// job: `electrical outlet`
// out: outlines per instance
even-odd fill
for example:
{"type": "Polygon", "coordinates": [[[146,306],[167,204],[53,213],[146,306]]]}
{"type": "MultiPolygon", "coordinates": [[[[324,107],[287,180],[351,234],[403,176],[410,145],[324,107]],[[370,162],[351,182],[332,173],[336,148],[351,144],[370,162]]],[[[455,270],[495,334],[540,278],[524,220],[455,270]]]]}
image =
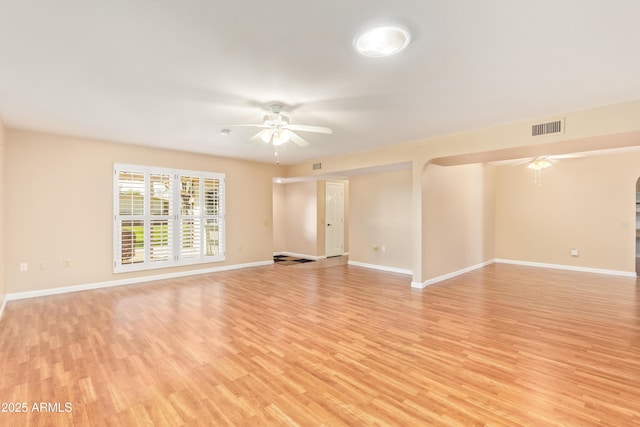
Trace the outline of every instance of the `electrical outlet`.
{"type": "Polygon", "coordinates": [[[71,260],[69,259],[64,259],[63,262],[63,268],[67,268],[65,269],[71,268],[71,260]]]}
{"type": "Polygon", "coordinates": [[[379,246],[377,245],[373,245],[372,250],[374,252],[378,252],[379,250],[379,246]]]}
{"type": "Polygon", "coordinates": [[[28,264],[25,262],[21,262],[19,265],[19,270],[20,272],[24,272],[28,271],[28,264]]]}
{"type": "Polygon", "coordinates": [[[574,257],[578,257],[579,255],[579,253],[578,249],[571,249],[570,254],[574,257]]]}

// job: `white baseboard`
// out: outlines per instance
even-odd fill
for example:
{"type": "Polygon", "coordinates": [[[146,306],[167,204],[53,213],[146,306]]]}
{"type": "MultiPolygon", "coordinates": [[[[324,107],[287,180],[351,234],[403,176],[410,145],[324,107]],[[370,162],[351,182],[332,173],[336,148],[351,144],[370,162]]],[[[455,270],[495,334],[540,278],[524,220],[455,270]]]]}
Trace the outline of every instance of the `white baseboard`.
{"type": "Polygon", "coordinates": [[[6,294],[5,301],[15,300],[45,296],[96,289],[140,283],[204,274],[239,269],[269,265],[273,264],[273,260],[249,263],[232,265],[202,269],[156,275],[146,276],[117,280],[94,283],[47,289],[35,291],[29,291],[6,294]]]}
{"type": "Polygon", "coordinates": [[[449,273],[429,279],[421,283],[419,282],[412,282],[411,285],[414,288],[422,289],[430,285],[443,281],[474,270],[481,268],[494,263],[496,261],[492,259],[475,265],[471,266],[449,273]]]}
{"type": "Polygon", "coordinates": [[[614,270],[594,268],[574,266],[555,264],[534,262],[502,259],[496,259],[495,262],[498,263],[519,265],[545,268],[549,268],[573,271],[582,272],[629,277],[637,277],[636,272],[614,270]]]}
{"type": "Polygon", "coordinates": [[[290,252],[274,252],[274,256],[278,255],[302,258],[315,260],[326,259],[326,256],[317,256],[313,255],[305,254],[290,252]]]}
{"type": "Polygon", "coordinates": [[[399,273],[409,275],[413,274],[412,270],[386,266],[374,264],[365,263],[354,261],[349,260],[347,265],[352,265],[366,268],[379,270],[389,272],[399,273]]]}
{"type": "MultiPolygon", "coordinates": [[[[273,264],[273,260],[241,264],[156,275],[146,276],[94,283],[47,289],[35,291],[29,291],[7,294],[0,306],[0,320],[8,301],[67,293],[140,283],[225,271],[246,268],[269,265],[273,264]]],[[[637,277],[635,272],[613,270],[533,262],[501,259],[494,259],[453,272],[436,277],[423,282],[412,282],[411,287],[421,289],[432,284],[440,282],[494,263],[499,263],[548,268],[629,277],[637,277]]],[[[365,263],[350,260],[347,264],[356,266],[390,272],[412,275],[412,270],[365,263]]],[[[288,252],[277,253],[278,254],[318,260],[327,257],[292,253],[288,252]]]]}

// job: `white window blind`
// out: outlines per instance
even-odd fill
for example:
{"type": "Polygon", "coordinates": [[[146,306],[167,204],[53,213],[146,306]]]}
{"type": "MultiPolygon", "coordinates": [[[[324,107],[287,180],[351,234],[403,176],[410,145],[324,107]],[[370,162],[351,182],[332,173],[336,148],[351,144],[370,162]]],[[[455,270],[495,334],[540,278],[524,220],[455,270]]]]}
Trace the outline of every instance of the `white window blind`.
{"type": "Polygon", "coordinates": [[[225,256],[224,245],[225,218],[224,213],[224,174],[159,168],[135,165],[114,164],[114,272],[132,271],[188,264],[223,261],[225,256]]]}

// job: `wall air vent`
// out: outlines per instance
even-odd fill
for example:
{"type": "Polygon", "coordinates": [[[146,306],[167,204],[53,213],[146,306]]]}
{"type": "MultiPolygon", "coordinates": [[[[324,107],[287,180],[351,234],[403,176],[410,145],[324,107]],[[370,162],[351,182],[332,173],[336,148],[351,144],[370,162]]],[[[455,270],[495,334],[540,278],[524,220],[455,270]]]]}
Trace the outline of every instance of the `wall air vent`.
{"type": "Polygon", "coordinates": [[[322,164],[320,163],[315,163],[312,165],[312,169],[315,170],[320,170],[322,168],[322,164]]]}
{"type": "Polygon", "coordinates": [[[537,136],[551,134],[560,134],[564,133],[564,119],[560,119],[555,121],[544,123],[532,125],[532,136],[537,136]]]}

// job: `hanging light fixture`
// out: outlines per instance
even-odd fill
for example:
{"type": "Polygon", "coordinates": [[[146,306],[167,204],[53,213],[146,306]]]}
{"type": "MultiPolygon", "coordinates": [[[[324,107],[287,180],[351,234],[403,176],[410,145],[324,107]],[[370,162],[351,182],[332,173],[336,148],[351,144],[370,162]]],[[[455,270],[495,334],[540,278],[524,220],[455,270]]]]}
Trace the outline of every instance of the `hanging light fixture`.
{"type": "Polygon", "coordinates": [[[259,137],[266,143],[273,143],[274,146],[279,146],[290,140],[290,133],[285,129],[280,129],[276,128],[271,130],[265,131],[259,137]]]}
{"type": "Polygon", "coordinates": [[[549,167],[552,165],[550,161],[545,157],[539,157],[534,159],[528,164],[528,168],[535,170],[541,170],[549,167]]]}
{"type": "Polygon", "coordinates": [[[280,129],[273,132],[273,146],[277,146],[281,145],[286,142],[290,139],[289,131],[280,129]]]}
{"type": "Polygon", "coordinates": [[[261,133],[260,138],[261,138],[263,142],[268,143],[271,141],[273,134],[273,132],[269,131],[265,131],[261,133]]]}
{"type": "Polygon", "coordinates": [[[539,187],[541,184],[541,171],[553,165],[546,157],[536,157],[532,161],[528,163],[528,167],[534,171],[534,181],[539,187]]]}

